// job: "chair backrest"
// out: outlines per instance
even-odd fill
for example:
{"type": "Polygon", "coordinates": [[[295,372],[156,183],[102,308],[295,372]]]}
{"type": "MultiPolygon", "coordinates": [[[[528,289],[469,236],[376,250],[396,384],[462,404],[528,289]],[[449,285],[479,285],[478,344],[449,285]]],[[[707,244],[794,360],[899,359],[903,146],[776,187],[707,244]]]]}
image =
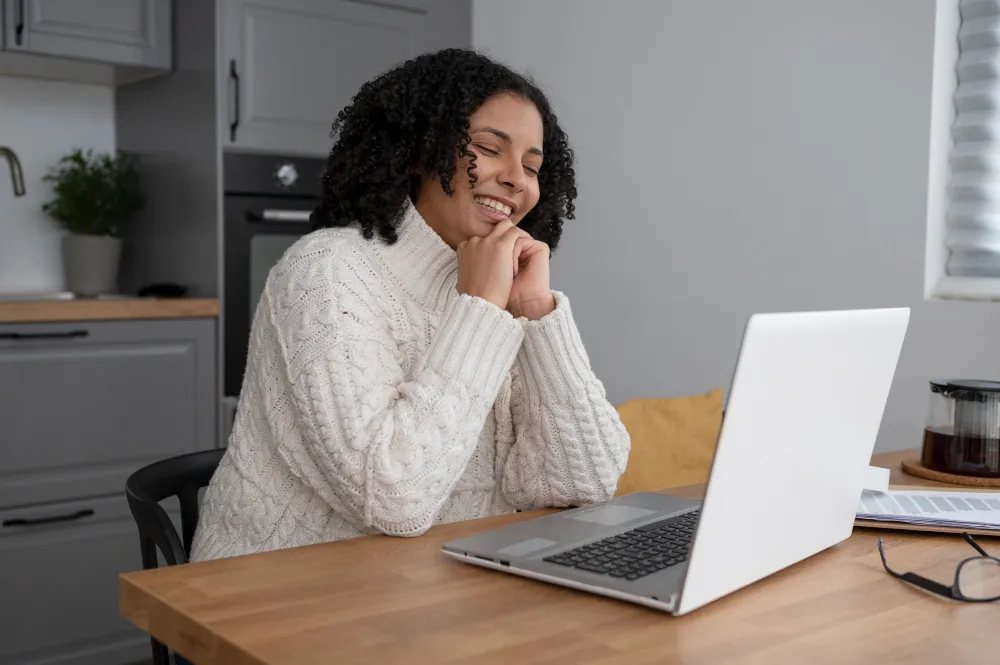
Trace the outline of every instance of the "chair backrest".
{"type": "Polygon", "coordinates": [[[199,515],[198,494],[200,489],[208,485],[226,449],[214,449],[177,456],[153,463],[134,472],[126,481],[126,493],[130,508],[139,530],[143,569],[158,568],[156,549],[159,549],[168,565],[187,563],[199,515]],[[173,496],[177,497],[180,505],[182,541],[160,502],[173,496]]]}
{"type": "Polygon", "coordinates": [[[634,399],[619,406],[618,411],[621,421],[630,435],[631,445],[627,466],[617,485],[616,496],[639,491],[656,491],[667,488],[706,482],[712,462],[722,419],[723,389],[716,389],[704,394],[665,398],[634,399]]]}

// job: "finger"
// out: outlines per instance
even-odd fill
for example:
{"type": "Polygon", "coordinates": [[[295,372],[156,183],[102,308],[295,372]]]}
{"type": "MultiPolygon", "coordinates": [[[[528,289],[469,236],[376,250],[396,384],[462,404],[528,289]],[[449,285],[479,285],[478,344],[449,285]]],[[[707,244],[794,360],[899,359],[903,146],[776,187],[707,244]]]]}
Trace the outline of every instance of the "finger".
{"type": "Polygon", "coordinates": [[[504,219],[496,224],[494,228],[487,237],[494,238],[500,238],[512,228],[516,228],[513,223],[508,219],[504,219]]]}
{"type": "Polygon", "coordinates": [[[532,242],[530,238],[520,237],[515,242],[513,253],[513,260],[514,276],[516,277],[519,271],[520,262],[524,259],[528,245],[532,242]]]}
{"type": "Polygon", "coordinates": [[[512,225],[501,237],[499,241],[509,245],[513,249],[514,244],[520,239],[532,240],[530,234],[515,226],[512,225]]]}
{"type": "Polygon", "coordinates": [[[543,242],[532,240],[526,241],[520,254],[520,261],[525,262],[535,256],[540,255],[547,255],[549,248],[547,244],[543,242]]]}
{"type": "Polygon", "coordinates": [[[526,251],[531,241],[530,239],[523,237],[518,237],[515,241],[513,250],[514,254],[514,258],[517,259],[526,251]]]}

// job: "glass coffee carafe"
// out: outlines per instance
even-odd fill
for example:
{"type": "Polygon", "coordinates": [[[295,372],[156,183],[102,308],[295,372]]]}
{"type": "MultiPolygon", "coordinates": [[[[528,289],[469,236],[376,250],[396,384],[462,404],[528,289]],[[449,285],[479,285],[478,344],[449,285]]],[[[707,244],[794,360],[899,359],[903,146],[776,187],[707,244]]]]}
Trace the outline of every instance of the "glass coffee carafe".
{"type": "Polygon", "coordinates": [[[975,380],[930,381],[931,395],[922,451],[921,462],[923,466],[933,470],[965,476],[1000,477],[1000,382],[975,380]]]}

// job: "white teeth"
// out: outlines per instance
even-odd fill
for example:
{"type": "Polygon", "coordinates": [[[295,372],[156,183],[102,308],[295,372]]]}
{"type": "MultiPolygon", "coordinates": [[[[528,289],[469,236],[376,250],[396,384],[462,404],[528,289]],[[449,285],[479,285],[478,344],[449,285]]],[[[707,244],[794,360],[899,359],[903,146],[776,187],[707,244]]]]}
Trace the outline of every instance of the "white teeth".
{"type": "Polygon", "coordinates": [[[475,200],[480,204],[494,209],[505,215],[510,215],[512,211],[511,207],[493,199],[485,197],[475,197],[475,200]]]}

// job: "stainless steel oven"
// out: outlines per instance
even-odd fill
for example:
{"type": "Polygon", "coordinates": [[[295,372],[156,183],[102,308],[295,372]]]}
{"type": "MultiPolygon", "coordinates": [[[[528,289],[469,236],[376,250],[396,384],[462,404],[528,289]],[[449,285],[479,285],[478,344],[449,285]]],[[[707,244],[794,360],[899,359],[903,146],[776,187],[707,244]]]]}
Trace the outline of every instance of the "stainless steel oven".
{"type": "Polygon", "coordinates": [[[320,158],[298,157],[227,152],[224,156],[224,295],[223,303],[224,349],[224,394],[230,398],[238,396],[245,367],[251,320],[270,270],[290,245],[313,229],[308,217],[318,202],[321,176],[326,162],[320,158]]]}

